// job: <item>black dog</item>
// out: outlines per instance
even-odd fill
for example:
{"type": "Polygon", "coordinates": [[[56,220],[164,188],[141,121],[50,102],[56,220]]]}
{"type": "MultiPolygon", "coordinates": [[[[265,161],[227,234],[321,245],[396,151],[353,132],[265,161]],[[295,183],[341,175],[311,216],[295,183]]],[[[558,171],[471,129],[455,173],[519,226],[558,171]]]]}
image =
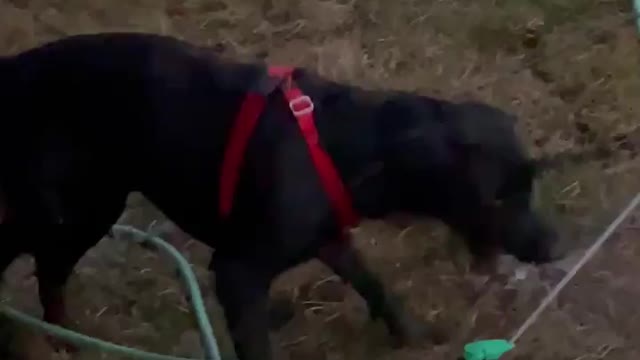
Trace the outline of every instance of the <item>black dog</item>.
{"type": "MultiPolygon", "coordinates": [[[[337,240],[342,232],[289,107],[279,91],[272,92],[247,148],[230,218],[218,216],[220,168],[230,131],[245,94],[265,77],[266,66],[224,62],[205,49],[162,36],[120,33],[70,37],[0,60],[0,92],[4,117],[0,134],[0,182],[4,195],[4,236],[0,249],[0,272],[21,252],[32,253],[36,258],[41,295],[47,321],[63,322],[62,289],[77,260],[106,233],[122,212],[129,192],[140,191],[183,230],[216,248],[211,264],[216,276],[216,290],[225,312],[240,360],[271,359],[267,320],[268,288],[276,275],[311,258],[319,258],[366,298],[372,317],[383,317],[392,335],[404,341],[414,335],[410,319],[363,264],[348,241],[337,240]]],[[[395,211],[437,217],[465,237],[472,253],[482,259],[504,250],[527,262],[545,262],[551,260],[554,232],[544,224],[529,206],[535,165],[522,151],[513,129],[514,117],[487,105],[476,103],[457,104],[402,92],[371,92],[325,80],[302,69],[295,69],[293,79],[315,103],[314,113],[322,147],[328,152],[361,217],[380,218],[395,211]]]]}

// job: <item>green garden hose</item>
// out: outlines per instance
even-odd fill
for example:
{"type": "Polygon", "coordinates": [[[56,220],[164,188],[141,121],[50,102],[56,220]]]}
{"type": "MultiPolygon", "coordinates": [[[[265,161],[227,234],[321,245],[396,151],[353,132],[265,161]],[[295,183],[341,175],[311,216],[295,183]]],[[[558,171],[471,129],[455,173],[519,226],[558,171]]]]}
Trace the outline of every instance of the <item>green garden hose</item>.
{"type": "MultiPolygon", "coordinates": [[[[115,225],[113,230],[127,232],[133,234],[135,240],[148,243],[172,257],[175,261],[182,278],[187,287],[200,331],[205,354],[207,360],[221,360],[218,347],[211,324],[207,315],[202,296],[195,276],[190,265],[177,249],[160,238],[146,233],[131,226],[115,225]]],[[[100,351],[112,353],[143,360],[195,360],[185,358],[156,354],[111,343],[74,332],[59,326],[47,323],[41,320],[23,313],[4,305],[0,305],[0,315],[4,316],[15,321],[79,347],[93,348],[100,351]]]]}

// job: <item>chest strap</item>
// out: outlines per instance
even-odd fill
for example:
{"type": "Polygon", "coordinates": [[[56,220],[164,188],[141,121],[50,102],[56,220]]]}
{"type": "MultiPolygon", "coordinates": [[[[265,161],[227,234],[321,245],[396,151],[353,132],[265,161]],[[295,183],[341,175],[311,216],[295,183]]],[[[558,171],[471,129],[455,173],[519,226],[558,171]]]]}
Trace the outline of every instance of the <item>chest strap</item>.
{"type": "Polygon", "coordinates": [[[358,221],[358,217],[354,209],[348,192],[327,152],[322,148],[314,119],[314,104],[310,97],[304,94],[292,77],[294,68],[273,66],[268,69],[269,78],[265,87],[259,91],[248,92],[245,97],[232,127],[229,140],[225,150],[221,171],[219,211],[222,217],[228,217],[232,210],[235,193],[243,160],[248,142],[266,105],[266,97],[273,91],[279,88],[287,101],[300,129],[317,172],[322,186],[327,195],[341,227],[345,230],[356,225],[358,221]]]}

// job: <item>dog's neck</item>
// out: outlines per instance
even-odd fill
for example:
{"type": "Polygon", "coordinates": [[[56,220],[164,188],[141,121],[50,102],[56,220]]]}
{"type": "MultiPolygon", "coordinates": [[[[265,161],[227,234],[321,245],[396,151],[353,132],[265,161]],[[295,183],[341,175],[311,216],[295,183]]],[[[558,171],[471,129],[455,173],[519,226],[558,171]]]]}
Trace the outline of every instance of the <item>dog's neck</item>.
{"type": "Polygon", "coordinates": [[[380,112],[389,96],[379,92],[369,91],[354,87],[312,78],[309,82],[302,80],[303,84],[310,92],[319,109],[317,123],[322,140],[334,162],[345,184],[348,188],[357,212],[364,218],[378,218],[384,216],[390,211],[389,200],[390,193],[386,183],[388,178],[385,154],[388,138],[393,138],[393,134],[385,133],[380,112]]]}
{"type": "MultiPolygon", "coordinates": [[[[405,199],[409,193],[421,189],[408,189],[399,184],[408,182],[404,177],[415,162],[434,171],[438,166],[445,166],[447,154],[445,142],[447,127],[442,109],[448,102],[407,93],[396,92],[369,91],[351,86],[329,83],[328,90],[318,93],[316,101],[320,102],[320,111],[318,119],[322,140],[334,161],[345,183],[349,187],[356,209],[361,216],[367,218],[379,218],[397,211],[412,211],[412,199],[405,199]]],[[[422,184],[415,184],[409,179],[410,186],[438,187],[438,180],[426,177],[422,184]]]]}

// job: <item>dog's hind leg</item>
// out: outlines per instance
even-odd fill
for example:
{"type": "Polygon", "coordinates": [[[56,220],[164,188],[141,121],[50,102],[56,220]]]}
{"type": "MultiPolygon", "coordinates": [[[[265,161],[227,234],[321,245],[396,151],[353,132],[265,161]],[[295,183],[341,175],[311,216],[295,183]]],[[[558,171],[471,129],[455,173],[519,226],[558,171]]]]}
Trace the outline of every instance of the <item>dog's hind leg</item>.
{"type": "Polygon", "coordinates": [[[383,318],[394,341],[394,346],[399,346],[416,343],[427,335],[427,326],[416,318],[410,315],[401,303],[400,298],[388,294],[380,280],[367,268],[357,252],[350,243],[342,241],[335,241],[324,247],[319,254],[318,258],[346,282],[350,284],[366,301],[372,318],[383,318]]]}
{"type": "Polygon", "coordinates": [[[64,326],[70,324],[67,314],[64,293],[66,283],[79,259],[104,236],[108,233],[110,228],[117,220],[125,206],[126,194],[120,196],[102,196],[92,198],[89,196],[75,197],[66,200],[62,217],[62,224],[52,226],[52,233],[40,242],[33,254],[36,261],[40,300],[44,310],[44,319],[48,322],[64,326]]]}
{"type": "MultiPolygon", "coordinates": [[[[39,296],[44,312],[44,320],[57,325],[68,325],[64,297],[64,289],[68,278],[71,274],[76,264],[89,248],[99,241],[102,235],[98,230],[89,230],[64,225],[60,225],[47,235],[47,244],[43,244],[34,254],[37,268],[37,276],[39,284],[39,296]]],[[[101,230],[106,232],[107,228],[101,230]]]]}

